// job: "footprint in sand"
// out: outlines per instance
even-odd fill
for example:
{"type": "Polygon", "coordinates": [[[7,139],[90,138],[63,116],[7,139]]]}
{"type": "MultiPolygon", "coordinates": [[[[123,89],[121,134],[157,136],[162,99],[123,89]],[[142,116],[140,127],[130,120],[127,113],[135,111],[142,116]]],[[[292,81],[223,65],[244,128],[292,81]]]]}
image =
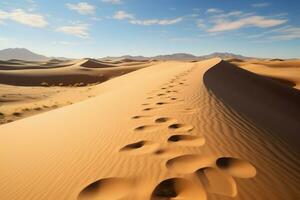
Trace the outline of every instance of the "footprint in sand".
{"type": "Polygon", "coordinates": [[[194,127],[192,125],[188,125],[179,123],[175,123],[170,125],[169,124],[168,128],[173,131],[178,132],[188,132],[192,131],[194,127]]]}
{"type": "Polygon", "coordinates": [[[150,111],[156,109],[153,107],[150,107],[143,109],[143,111],[150,111]]]}
{"type": "Polygon", "coordinates": [[[236,158],[228,157],[221,157],[216,160],[214,158],[197,155],[189,154],[191,155],[184,155],[176,157],[171,159],[166,162],[166,167],[170,170],[182,174],[191,174],[196,176],[200,180],[204,187],[206,191],[222,195],[233,197],[237,195],[237,186],[235,181],[232,177],[243,178],[250,178],[256,176],[256,171],[255,167],[248,162],[236,158]]]}
{"type": "Polygon", "coordinates": [[[219,168],[225,172],[226,172],[234,177],[241,178],[250,178],[255,176],[256,174],[256,168],[248,162],[246,161],[231,157],[222,157],[217,159],[216,164],[219,168]]]}
{"type": "Polygon", "coordinates": [[[151,196],[151,200],[165,200],[170,199],[195,200],[204,200],[206,199],[206,195],[205,191],[201,185],[184,178],[171,178],[163,181],[158,184],[153,191],[151,196]]]}
{"type": "Polygon", "coordinates": [[[166,102],[157,102],[156,105],[160,105],[158,106],[169,104],[166,102]]]}
{"type": "Polygon", "coordinates": [[[134,142],[136,143],[129,144],[125,146],[120,149],[120,152],[125,152],[129,154],[133,154],[137,155],[140,154],[144,154],[154,152],[157,150],[158,146],[159,145],[150,141],[141,140],[143,141],[134,142]]]}
{"type": "Polygon", "coordinates": [[[134,129],[135,131],[140,132],[148,132],[157,130],[158,126],[156,125],[141,125],[143,126],[139,126],[134,129]]]}
{"type": "Polygon", "coordinates": [[[178,149],[166,148],[161,148],[159,149],[158,149],[154,152],[153,153],[154,155],[164,158],[168,158],[180,155],[181,153],[178,149]]]}
{"type": "Polygon", "coordinates": [[[173,135],[168,138],[168,142],[171,143],[183,146],[203,146],[205,143],[205,138],[193,135],[173,135]]]}
{"type": "Polygon", "coordinates": [[[78,200],[116,200],[122,199],[129,195],[133,190],[133,185],[129,180],[122,178],[104,178],[106,179],[101,179],[97,181],[92,183],[83,189],[80,193],[78,197],[78,200]]]}
{"type": "Polygon", "coordinates": [[[177,173],[184,174],[194,173],[196,171],[201,168],[204,168],[209,166],[213,166],[214,162],[214,158],[207,157],[195,154],[187,154],[189,155],[184,155],[176,157],[171,159],[166,162],[166,166],[168,169],[177,173]]]}
{"type": "Polygon", "coordinates": [[[135,119],[148,118],[152,116],[148,115],[137,115],[130,118],[133,119],[135,119]]]}
{"type": "Polygon", "coordinates": [[[195,173],[198,179],[200,180],[204,187],[207,192],[213,193],[217,194],[231,197],[235,197],[237,194],[237,186],[235,180],[229,175],[223,172],[218,169],[211,167],[206,167],[198,170],[195,173]]]}
{"type": "Polygon", "coordinates": [[[155,118],[155,123],[162,124],[160,123],[165,123],[173,121],[173,119],[168,117],[160,117],[156,119],[155,118]]]}
{"type": "Polygon", "coordinates": [[[200,156],[202,155],[194,154],[186,154],[188,155],[184,155],[173,158],[167,161],[166,166],[168,169],[184,174],[188,173],[192,173],[198,170],[199,169],[207,167],[214,167],[219,169],[235,177],[240,178],[250,178],[255,176],[256,174],[256,168],[250,163],[246,161],[237,158],[229,157],[221,157],[216,160],[212,157],[200,156]]]}

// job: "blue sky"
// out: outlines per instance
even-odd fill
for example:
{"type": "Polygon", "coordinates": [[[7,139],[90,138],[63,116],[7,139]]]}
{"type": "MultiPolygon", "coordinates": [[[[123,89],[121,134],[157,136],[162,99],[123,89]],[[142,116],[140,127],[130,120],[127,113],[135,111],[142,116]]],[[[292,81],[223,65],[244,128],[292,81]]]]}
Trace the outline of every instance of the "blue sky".
{"type": "Polygon", "coordinates": [[[300,57],[300,0],[269,0],[265,1],[255,0],[246,1],[242,0],[155,0],[84,0],[80,1],[62,0],[58,1],[44,0],[0,0],[0,49],[16,47],[23,47],[47,56],[82,57],[102,57],[106,56],[135,55],[153,56],[160,54],[168,54],[181,52],[202,55],[214,52],[231,52],[248,56],[265,57],[278,57],[285,58],[300,57]]]}

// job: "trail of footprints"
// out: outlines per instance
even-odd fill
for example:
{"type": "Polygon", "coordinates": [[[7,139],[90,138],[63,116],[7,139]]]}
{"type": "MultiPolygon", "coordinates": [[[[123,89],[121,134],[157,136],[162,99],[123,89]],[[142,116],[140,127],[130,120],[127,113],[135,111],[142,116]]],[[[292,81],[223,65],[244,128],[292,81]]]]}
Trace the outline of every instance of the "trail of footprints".
{"type": "MultiPolygon", "coordinates": [[[[207,193],[212,193],[232,197],[237,196],[237,186],[234,178],[253,178],[256,174],[256,168],[248,162],[237,158],[229,157],[222,157],[216,158],[206,157],[196,154],[188,154],[174,157],[170,148],[160,148],[160,144],[152,141],[144,140],[140,140],[124,146],[120,148],[119,152],[131,155],[153,154],[165,158],[169,158],[165,165],[167,169],[184,177],[176,177],[168,179],[162,181],[154,188],[150,198],[152,200],[180,199],[191,200],[207,200],[207,193]]],[[[205,145],[205,138],[196,135],[186,134],[193,131],[194,127],[188,124],[178,123],[177,120],[169,117],[162,116],[154,119],[152,124],[141,125],[134,128],[133,132],[140,133],[145,133],[157,130],[166,126],[171,134],[166,140],[169,144],[186,147],[199,147],[205,145]]],[[[80,200],[106,199],[115,200],[124,198],[134,191],[134,185],[130,180],[123,178],[105,178],[92,183],[82,190],[77,198],[80,200]]],[[[143,103],[142,115],[136,115],[131,117],[132,121],[144,118],[153,118],[150,111],[156,110],[162,107],[183,101],[172,95],[181,92],[174,87],[180,87],[187,86],[186,81],[183,77],[192,71],[188,70],[172,78],[168,83],[161,86],[159,90],[150,92],[147,100],[159,98],[161,100],[153,104],[149,103],[143,103]]],[[[181,113],[186,114],[193,113],[193,109],[187,108],[181,113]]]]}

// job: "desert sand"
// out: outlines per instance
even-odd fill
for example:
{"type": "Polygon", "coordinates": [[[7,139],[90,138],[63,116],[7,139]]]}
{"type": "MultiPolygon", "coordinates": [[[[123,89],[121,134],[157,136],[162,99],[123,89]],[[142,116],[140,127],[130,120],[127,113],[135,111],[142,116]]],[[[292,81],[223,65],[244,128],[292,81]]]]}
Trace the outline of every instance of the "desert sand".
{"type": "Polygon", "coordinates": [[[56,60],[52,60],[45,62],[33,62],[17,60],[4,61],[0,61],[0,124],[11,122],[16,120],[71,104],[95,96],[96,92],[92,86],[125,74],[157,63],[153,61],[133,61],[129,60],[111,61],[100,61],[92,59],[83,59],[79,60],[66,61],[56,60]]]}
{"type": "MultiPolygon", "coordinates": [[[[211,200],[248,199],[297,200],[300,195],[299,150],[294,143],[290,143],[298,126],[294,121],[286,133],[271,128],[273,119],[267,124],[254,120],[248,107],[253,105],[252,113],[259,110],[264,97],[278,99],[275,109],[268,115],[272,107],[266,107],[265,117],[282,112],[282,116],[299,117],[295,112],[289,111],[300,107],[295,103],[299,95],[299,74],[293,74],[300,68],[281,65],[271,63],[287,61],[263,61],[262,68],[255,66],[249,60],[245,65],[238,63],[244,69],[241,73],[233,74],[241,69],[217,58],[198,62],[185,62],[169,61],[158,63],[143,63],[139,69],[96,85],[72,88],[55,85],[62,80],[54,77],[64,68],[72,68],[62,71],[72,78],[67,79],[68,84],[76,84],[74,76],[87,80],[75,72],[81,65],[44,69],[50,72],[38,71],[34,73],[27,71],[10,73],[2,69],[0,77],[14,77],[6,80],[0,78],[5,87],[28,87],[40,82],[45,76],[48,82],[42,87],[52,100],[61,99],[66,102],[64,91],[73,104],[5,124],[0,126],[0,149],[1,155],[0,178],[0,196],[2,200],[21,199],[34,199],[107,200],[126,199],[139,200],[150,199],[157,200],[162,199],[211,200]],[[256,90],[260,101],[246,93],[250,89],[254,90],[262,85],[265,90],[256,90]],[[281,81],[277,82],[263,76],[270,76],[294,82],[294,85],[287,85],[281,81]],[[274,88],[290,98],[285,99],[269,92],[274,88]],[[241,102],[240,94],[250,98],[250,103],[241,102]],[[288,106],[293,102],[291,109],[277,109],[283,105],[288,106]],[[21,81],[9,82],[25,75],[28,76],[21,81]],[[54,90],[65,90],[53,96],[54,90]],[[219,71],[224,72],[224,77],[219,77],[219,71]],[[237,83],[229,84],[233,77],[237,83]],[[224,90],[218,91],[220,84],[224,90]],[[280,68],[286,73],[280,74],[280,68]]],[[[46,105],[42,97],[38,97],[36,103],[46,105]]],[[[120,65],[108,62],[109,67],[100,69],[115,69],[109,65],[120,65]]],[[[38,88],[32,88],[29,92],[32,96],[38,88]]],[[[86,69],[101,70],[90,65],[86,69]]],[[[285,119],[279,127],[287,127],[285,119]]]]}
{"type": "Polygon", "coordinates": [[[300,90],[300,61],[298,60],[283,60],[279,59],[263,60],[243,60],[229,59],[230,62],[234,64],[249,71],[265,76],[279,82],[295,88],[300,90]]]}

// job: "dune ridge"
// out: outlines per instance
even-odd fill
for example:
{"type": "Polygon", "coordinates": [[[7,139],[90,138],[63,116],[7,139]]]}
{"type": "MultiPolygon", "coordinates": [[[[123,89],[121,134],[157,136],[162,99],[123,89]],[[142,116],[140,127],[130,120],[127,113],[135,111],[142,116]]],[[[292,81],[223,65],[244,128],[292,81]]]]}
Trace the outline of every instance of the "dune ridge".
{"type": "Polygon", "coordinates": [[[279,134],[291,145],[296,149],[300,150],[298,143],[300,139],[299,131],[300,129],[300,114],[299,109],[300,103],[300,91],[282,84],[267,77],[260,76],[233,65],[224,61],[223,61],[218,64],[206,72],[204,76],[204,83],[214,94],[228,104],[259,124],[261,126],[270,130],[275,133],[279,134]]]}

